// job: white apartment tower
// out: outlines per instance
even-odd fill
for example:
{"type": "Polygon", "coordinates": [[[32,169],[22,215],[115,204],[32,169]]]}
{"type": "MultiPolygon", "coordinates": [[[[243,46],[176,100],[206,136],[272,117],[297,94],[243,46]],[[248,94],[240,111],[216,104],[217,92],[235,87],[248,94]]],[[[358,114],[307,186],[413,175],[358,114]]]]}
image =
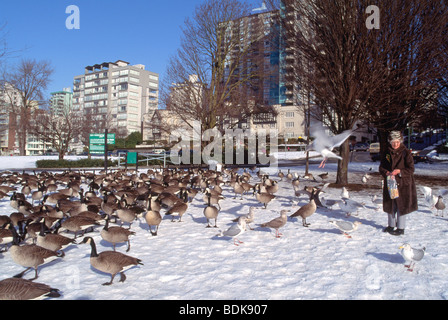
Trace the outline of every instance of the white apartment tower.
{"type": "Polygon", "coordinates": [[[141,131],[143,116],[156,110],[158,106],[159,86],[159,74],[145,70],[145,66],[140,64],[132,65],[125,61],[119,60],[115,62],[106,62],[86,67],[84,74],[74,77],[73,104],[73,110],[83,112],[86,120],[86,125],[93,134],[103,132],[106,128],[111,132],[117,133],[119,137],[124,137],[133,132],[141,131]]]}

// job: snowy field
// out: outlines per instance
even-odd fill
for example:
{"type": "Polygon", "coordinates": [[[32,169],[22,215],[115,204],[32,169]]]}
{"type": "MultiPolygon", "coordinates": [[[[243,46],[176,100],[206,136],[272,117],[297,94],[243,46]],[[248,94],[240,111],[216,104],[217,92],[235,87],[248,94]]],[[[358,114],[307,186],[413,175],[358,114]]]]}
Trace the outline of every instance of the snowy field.
{"type": "MultiPolygon", "coordinates": [[[[395,237],[381,231],[387,224],[387,215],[372,204],[370,197],[375,194],[381,196],[381,183],[378,173],[378,162],[349,164],[349,184],[358,188],[349,188],[350,198],[366,205],[349,216],[336,205],[332,208],[318,208],[315,214],[308,218],[309,227],[303,227],[301,219],[291,218],[280,230],[283,236],[275,238],[275,229],[261,228],[261,224],[277,217],[282,209],[290,210],[289,215],[308,202],[307,196],[296,197],[290,181],[279,181],[280,187],[275,199],[264,208],[251,193],[234,199],[233,188],[223,185],[225,199],[220,203],[222,208],[218,218],[218,228],[205,228],[207,223],[203,213],[205,205],[202,193],[198,193],[189,206],[180,223],[171,221],[171,216],[164,216],[157,237],[152,236],[143,217],[133,223],[131,230],[137,233],[131,239],[131,249],[127,254],[141,259],[144,264],[126,271],[127,280],[122,284],[117,276],[112,286],[101,286],[111,277],[92,268],[89,261],[90,249],[89,244],[77,244],[66,248],[64,257],[40,268],[38,281],[59,289],[63,295],[60,299],[71,300],[293,300],[301,299],[354,300],[376,299],[385,300],[443,300],[448,298],[448,211],[443,218],[425,204],[422,193],[419,189],[419,210],[408,216],[405,236],[395,237]],[[248,230],[237,238],[244,243],[238,246],[234,245],[233,239],[217,236],[219,230],[226,230],[239,215],[247,214],[251,206],[256,207],[253,230],[248,230]],[[425,259],[416,264],[413,272],[408,271],[399,248],[405,242],[417,248],[426,247],[425,259]],[[349,239],[331,224],[330,220],[361,221],[360,227],[349,239]],[[363,173],[370,171],[371,177],[365,185],[361,180],[363,173]]],[[[312,164],[309,169],[318,182],[303,179],[304,167],[279,168],[283,172],[297,172],[301,178],[300,186],[321,186],[324,182],[317,175],[329,171],[328,182],[335,182],[336,163],[328,163],[324,170],[312,164]]],[[[448,161],[430,164],[416,164],[416,175],[448,180],[448,161]]],[[[0,170],[18,170],[34,167],[34,157],[0,157],[0,170]]],[[[8,278],[22,271],[22,267],[13,262],[9,252],[0,253],[0,279],[8,278]]],[[[103,240],[99,233],[103,227],[99,226],[94,232],[87,234],[95,240],[98,251],[112,250],[112,246],[103,240]]],[[[329,186],[321,196],[327,199],[341,199],[341,188],[329,186]]],[[[7,197],[0,200],[0,215],[8,215],[14,212],[7,197]]],[[[277,181],[278,167],[260,169],[277,181]]],[[[448,188],[448,182],[430,185],[435,190],[448,188]]],[[[127,244],[117,245],[117,251],[125,253],[127,244]]],[[[254,172],[250,184],[261,182],[254,172]]],[[[300,158],[300,154],[291,152],[290,158],[300,158]]],[[[32,278],[35,272],[31,271],[23,277],[32,278]]]]}

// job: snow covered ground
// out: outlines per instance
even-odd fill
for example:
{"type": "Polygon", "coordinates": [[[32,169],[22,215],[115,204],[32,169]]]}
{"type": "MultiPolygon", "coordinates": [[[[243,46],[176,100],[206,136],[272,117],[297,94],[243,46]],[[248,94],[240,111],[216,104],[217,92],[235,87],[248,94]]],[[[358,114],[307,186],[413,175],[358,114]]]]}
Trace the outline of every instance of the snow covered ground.
{"type": "MultiPolygon", "coordinates": [[[[315,214],[308,218],[309,228],[303,227],[301,220],[290,219],[280,231],[283,237],[275,238],[275,230],[261,228],[261,224],[279,216],[280,209],[289,209],[291,214],[308,202],[307,196],[296,197],[291,183],[285,180],[279,182],[280,187],[275,199],[264,210],[251,193],[235,199],[230,186],[223,186],[225,199],[221,203],[217,228],[206,228],[206,220],[203,214],[204,204],[201,192],[194,198],[180,223],[171,221],[171,217],[165,215],[156,238],[151,235],[143,217],[131,226],[136,235],[131,238],[131,249],[128,254],[142,260],[144,265],[126,270],[127,280],[121,284],[117,276],[112,286],[100,285],[110,280],[110,276],[92,268],[89,261],[90,247],[87,243],[69,246],[64,257],[40,268],[38,281],[62,290],[62,299],[129,300],[250,300],[343,299],[353,300],[376,299],[393,300],[410,299],[448,299],[448,211],[443,218],[427,207],[419,190],[420,210],[408,215],[406,234],[397,238],[381,231],[387,224],[387,214],[375,208],[369,197],[374,194],[381,196],[381,180],[374,173],[367,183],[370,187],[349,189],[351,199],[365,203],[365,208],[360,209],[349,217],[336,205],[333,209],[318,208],[315,214]],[[238,238],[245,243],[235,247],[232,239],[216,236],[220,230],[227,230],[236,216],[248,213],[251,206],[256,206],[254,230],[248,230],[238,238]],[[424,259],[416,265],[413,272],[408,272],[398,247],[407,242],[416,248],[427,247],[424,259]],[[350,239],[344,236],[331,224],[330,220],[359,221],[363,223],[350,239]]],[[[448,179],[448,162],[416,164],[416,174],[448,179]]],[[[34,157],[0,157],[0,171],[34,167],[34,157]]],[[[372,172],[377,172],[378,162],[349,164],[349,181],[351,185],[362,185],[361,175],[372,167],[372,172]]],[[[8,278],[22,271],[22,267],[13,262],[9,252],[0,253],[0,279],[8,278]]],[[[336,164],[328,163],[325,169],[318,169],[316,164],[309,167],[318,182],[301,179],[301,189],[306,185],[317,186],[324,184],[317,174],[329,171],[328,182],[335,182],[336,164]]],[[[99,227],[90,235],[96,242],[98,251],[112,250],[112,246],[103,240],[98,232],[103,228],[99,227]]],[[[7,197],[0,200],[0,215],[10,215],[13,211],[7,197]]],[[[323,196],[328,199],[340,199],[341,188],[328,187],[323,196]]],[[[278,168],[261,168],[277,181],[278,168]]],[[[279,170],[297,172],[302,178],[304,167],[290,167],[279,170]]],[[[448,188],[448,184],[432,186],[435,190],[448,188]]],[[[125,253],[126,245],[117,245],[117,251],[125,253]]],[[[260,182],[254,173],[250,183],[260,182]]],[[[299,154],[289,153],[288,156],[298,158],[299,154]]],[[[34,273],[30,272],[23,277],[31,278],[34,273]]]]}

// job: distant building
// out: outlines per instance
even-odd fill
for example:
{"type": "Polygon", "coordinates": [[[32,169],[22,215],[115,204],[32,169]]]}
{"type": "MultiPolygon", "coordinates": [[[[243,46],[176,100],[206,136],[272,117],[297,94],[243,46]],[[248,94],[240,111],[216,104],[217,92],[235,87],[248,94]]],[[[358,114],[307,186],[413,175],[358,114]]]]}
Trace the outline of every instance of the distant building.
{"type": "MultiPolygon", "coordinates": [[[[21,109],[20,92],[8,83],[3,83],[0,87],[0,155],[19,155],[18,133],[17,122],[20,121],[20,117],[19,110],[21,109]]],[[[37,155],[42,154],[51,147],[48,143],[44,143],[41,139],[35,137],[32,133],[28,132],[26,137],[25,154],[28,155],[37,155]]],[[[30,103],[31,108],[35,111],[39,109],[38,102],[34,101],[30,103]]]]}
{"type": "Polygon", "coordinates": [[[50,104],[50,108],[54,115],[61,116],[69,113],[73,106],[73,94],[71,90],[71,88],[65,88],[61,91],[53,92],[51,93],[50,104]]]}
{"type": "MultiPolygon", "coordinates": [[[[247,95],[252,95],[257,106],[263,107],[270,106],[276,113],[270,111],[265,113],[255,114],[242,128],[265,129],[278,129],[279,137],[287,139],[303,137],[305,133],[303,105],[304,105],[304,92],[300,92],[300,86],[296,72],[298,60],[294,53],[293,40],[282,29],[282,20],[294,19],[293,10],[282,4],[281,10],[259,12],[239,19],[228,22],[228,34],[240,34],[241,48],[251,46],[251,54],[247,56],[247,61],[238,60],[238,55],[229,54],[226,58],[227,63],[226,68],[231,68],[236,62],[241,66],[241,70],[250,71],[255,68],[259,69],[261,76],[257,85],[249,87],[252,92],[247,95]]],[[[247,76],[244,72],[240,72],[241,77],[247,76]]]]}
{"type": "Polygon", "coordinates": [[[140,64],[134,65],[122,60],[114,62],[106,62],[85,67],[84,74],[74,77],[73,102],[73,110],[83,113],[89,121],[88,126],[92,132],[102,132],[107,128],[111,132],[116,132],[119,137],[125,137],[131,133],[141,130],[144,115],[157,109],[159,93],[159,74],[145,70],[145,66],[140,64]]]}

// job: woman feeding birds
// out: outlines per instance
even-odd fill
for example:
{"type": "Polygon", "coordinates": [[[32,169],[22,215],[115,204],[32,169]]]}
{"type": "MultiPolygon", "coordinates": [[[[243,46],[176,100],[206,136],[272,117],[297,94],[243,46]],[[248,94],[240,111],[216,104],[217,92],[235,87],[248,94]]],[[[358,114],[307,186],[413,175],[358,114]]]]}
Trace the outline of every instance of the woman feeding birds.
{"type": "Polygon", "coordinates": [[[397,131],[391,131],[388,138],[388,146],[381,160],[379,171],[384,179],[383,196],[383,209],[388,215],[388,227],[384,229],[384,232],[388,232],[393,235],[403,235],[406,225],[406,215],[414,211],[418,210],[417,194],[414,176],[414,161],[410,151],[404,146],[401,132],[397,131]],[[393,182],[394,179],[397,186],[398,194],[391,196],[387,182],[393,182]]]}

